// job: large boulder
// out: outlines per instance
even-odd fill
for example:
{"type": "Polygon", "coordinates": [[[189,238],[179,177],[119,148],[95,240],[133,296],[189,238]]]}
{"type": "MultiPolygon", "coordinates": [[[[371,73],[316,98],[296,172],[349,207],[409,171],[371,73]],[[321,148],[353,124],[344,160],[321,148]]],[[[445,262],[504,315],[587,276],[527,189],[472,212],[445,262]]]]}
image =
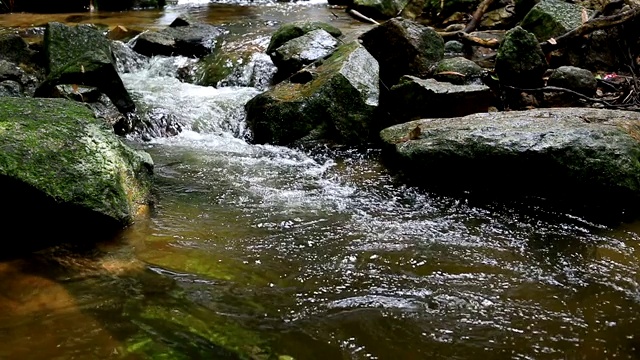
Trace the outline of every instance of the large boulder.
{"type": "Polygon", "coordinates": [[[158,32],[149,31],[140,35],[135,42],[133,49],[142,54],[148,56],[160,55],[169,56],[203,57],[213,52],[216,46],[218,38],[222,35],[222,31],[218,27],[208,24],[195,22],[182,18],[177,18],[170,26],[158,32]]]}
{"type": "Polygon", "coordinates": [[[353,0],[351,6],[353,8],[366,16],[376,19],[389,19],[398,16],[407,5],[410,0],[353,0]]]}
{"type": "MultiPolygon", "coordinates": [[[[1,211],[3,221],[7,224],[29,224],[20,231],[35,227],[47,232],[57,229],[70,232],[75,228],[91,229],[95,233],[116,229],[133,222],[140,212],[148,206],[153,165],[150,156],[146,153],[134,150],[124,144],[103,121],[96,119],[91,111],[82,104],[62,99],[22,98],[0,98],[0,186],[6,194],[1,211]]],[[[91,241],[89,235],[84,241],[91,241]]]]}
{"type": "Polygon", "coordinates": [[[271,84],[277,69],[268,55],[260,52],[254,52],[250,49],[233,49],[236,51],[217,51],[203,58],[192,66],[184,68],[181,70],[182,80],[204,86],[222,87],[227,86],[255,87],[261,90],[266,90],[271,84]]]}
{"type": "Polygon", "coordinates": [[[575,28],[582,25],[582,16],[583,8],[590,17],[594,11],[587,10],[582,6],[559,0],[544,0],[535,5],[527,14],[520,24],[521,27],[535,35],[540,42],[562,35],[575,28]]]}
{"type": "Polygon", "coordinates": [[[451,119],[425,119],[394,126],[383,130],[380,135],[384,143],[384,153],[398,169],[423,186],[460,193],[467,191],[492,198],[530,196],[545,198],[549,201],[571,207],[601,208],[615,211],[638,210],[640,205],[640,118],[633,112],[580,108],[566,108],[477,114],[451,119]]]}
{"type": "Polygon", "coordinates": [[[395,85],[402,75],[411,75],[423,78],[431,74],[433,66],[444,57],[444,42],[442,38],[434,29],[423,26],[413,21],[400,18],[394,18],[373,28],[360,36],[363,45],[379,63],[381,79],[387,87],[395,85]]]}
{"type": "Polygon", "coordinates": [[[532,87],[540,87],[543,83],[542,77],[548,66],[545,56],[535,36],[518,26],[517,26],[507,32],[504,39],[500,45],[496,57],[495,70],[502,84],[523,88],[532,87]]]}
{"type": "Polygon", "coordinates": [[[253,141],[257,143],[290,144],[314,132],[321,138],[345,144],[360,144],[369,141],[373,131],[377,130],[373,123],[374,113],[378,104],[379,91],[378,80],[378,63],[364,48],[355,42],[343,45],[310,74],[309,82],[295,83],[288,80],[257,96],[248,102],[246,106],[248,125],[253,134],[253,141]]]}
{"type": "Polygon", "coordinates": [[[486,112],[490,106],[496,106],[496,99],[488,86],[478,84],[468,85],[456,85],[446,82],[439,82],[433,79],[424,80],[411,76],[404,76],[397,85],[393,86],[389,94],[390,103],[387,107],[389,112],[396,123],[426,117],[433,118],[462,116],[478,112],[486,112]]]}
{"type": "Polygon", "coordinates": [[[277,66],[280,76],[286,77],[301,69],[303,67],[317,60],[325,57],[332,53],[338,46],[338,40],[326,31],[321,29],[316,29],[289,41],[274,50],[270,53],[273,63],[277,66]]]}
{"type": "Polygon", "coordinates": [[[46,25],[44,40],[48,74],[46,79],[35,92],[35,96],[42,97],[48,97],[52,96],[55,86],[61,84],[83,85],[96,87],[110,98],[115,106],[123,113],[132,113],[135,109],[135,105],[117,72],[116,67],[109,40],[97,29],[88,25],[79,25],[75,27],[70,27],[60,23],[51,22],[46,25]]]}
{"type": "Polygon", "coordinates": [[[266,50],[266,54],[271,54],[272,51],[283,45],[287,42],[303,35],[309,32],[320,29],[324,30],[336,38],[339,38],[342,34],[341,30],[327,23],[314,21],[298,21],[282,25],[271,37],[270,42],[266,50]]]}

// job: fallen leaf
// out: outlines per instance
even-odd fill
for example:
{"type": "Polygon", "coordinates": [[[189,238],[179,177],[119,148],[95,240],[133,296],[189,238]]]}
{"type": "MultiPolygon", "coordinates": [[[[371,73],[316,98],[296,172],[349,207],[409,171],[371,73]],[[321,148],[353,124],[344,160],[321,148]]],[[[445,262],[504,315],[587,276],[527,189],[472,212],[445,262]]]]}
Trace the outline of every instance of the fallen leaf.
{"type": "Polygon", "coordinates": [[[581,18],[582,20],[582,24],[586,23],[589,19],[588,13],[586,9],[587,8],[582,8],[581,18]]]}
{"type": "Polygon", "coordinates": [[[555,39],[553,38],[551,38],[547,40],[547,42],[553,45],[557,45],[557,43],[555,39]]]}

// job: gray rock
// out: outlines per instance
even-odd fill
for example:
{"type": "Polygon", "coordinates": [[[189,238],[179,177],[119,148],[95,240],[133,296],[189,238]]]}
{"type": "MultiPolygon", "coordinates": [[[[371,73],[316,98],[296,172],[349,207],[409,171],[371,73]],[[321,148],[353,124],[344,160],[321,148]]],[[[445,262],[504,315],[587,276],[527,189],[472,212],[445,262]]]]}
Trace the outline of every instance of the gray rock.
{"type": "Polygon", "coordinates": [[[380,65],[380,78],[388,88],[395,85],[402,75],[411,75],[426,78],[431,74],[433,66],[444,57],[444,42],[441,36],[436,33],[434,29],[423,26],[413,21],[400,18],[394,18],[382,24],[377,26],[360,36],[363,45],[376,59],[380,65]]]}
{"type": "Polygon", "coordinates": [[[489,107],[495,105],[496,100],[489,87],[482,85],[456,85],[445,82],[439,82],[433,79],[424,80],[411,76],[404,76],[396,86],[392,87],[389,95],[390,101],[388,107],[392,117],[397,123],[419,118],[433,118],[461,116],[479,112],[486,112],[489,107]]]}
{"type": "Polygon", "coordinates": [[[378,63],[359,43],[353,42],[341,46],[327,59],[314,70],[315,74],[310,81],[302,84],[284,81],[249,101],[246,106],[247,116],[247,123],[253,134],[253,141],[257,143],[290,144],[314,132],[323,139],[345,144],[359,144],[368,142],[378,131],[373,121],[379,98],[378,63]]]}
{"type": "Polygon", "coordinates": [[[15,81],[11,80],[0,81],[0,97],[24,97],[21,84],[15,81]]]}
{"type": "Polygon", "coordinates": [[[637,135],[640,130],[640,120],[635,112],[580,108],[542,109],[527,111],[476,114],[454,119],[425,119],[394,126],[383,130],[380,135],[385,145],[384,152],[398,169],[423,186],[460,193],[467,191],[483,194],[493,199],[503,197],[537,196],[570,206],[601,207],[618,212],[630,209],[638,209],[640,204],[640,146],[637,135]]]}
{"type": "Polygon", "coordinates": [[[449,58],[454,57],[461,57],[465,55],[465,48],[464,44],[459,41],[455,40],[450,40],[452,41],[447,41],[444,45],[444,52],[445,57],[449,58]]]}
{"type": "Polygon", "coordinates": [[[322,29],[318,29],[307,33],[304,35],[291,40],[272,51],[271,58],[281,74],[285,77],[292,74],[307,65],[332,53],[338,47],[338,40],[330,34],[322,29]]]}
{"type": "Polygon", "coordinates": [[[463,57],[455,57],[453,58],[443,59],[435,66],[434,77],[439,81],[446,81],[455,84],[461,85],[465,84],[478,83],[483,71],[481,67],[474,62],[463,57]]]}
{"type": "Polygon", "coordinates": [[[266,50],[266,54],[271,54],[272,51],[283,45],[287,42],[303,35],[311,31],[320,29],[324,30],[336,38],[339,38],[342,34],[341,30],[327,23],[314,21],[297,21],[283,25],[272,35],[270,42],[266,50]]]}
{"type": "Polygon", "coordinates": [[[592,73],[588,70],[587,70],[572,66],[562,66],[553,71],[547,82],[547,85],[560,87],[570,89],[588,96],[592,96],[595,94],[597,86],[597,81],[592,73]]]}
{"type": "Polygon", "coordinates": [[[138,37],[133,48],[138,53],[148,56],[159,55],[170,56],[203,57],[213,52],[218,38],[222,35],[222,31],[218,28],[212,25],[199,23],[189,25],[168,27],[158,32],[150,31],[142,34],[138,37]]]}
{"type": "Polygon", "coordinates": [[[543,81],[542,77],[548,66],[545,56],[535,36],[518,26],[517,26],[507,32],[504,40],[501,44],[497,52],[496,59],[495,70],[502,84],[525,88],[530,87],[537,87],[542,85],[543,81]]]}
{"type": "MultiPolygon", "coordinates": [[[[540,42],[562,35],[582,24],[582,13],[583,7],[577,4],[573,4],[558,0],[544,0],[535,5],[527,14],[520,24],[522,28],[534,34],[540,42]]],[[[586,10],[589,16],[593,15],[593,10],[586,10]]]]}
{"type": "Polygon", "coordinates": [[[376,19],[389,19],[398,16],[408,3],[410,0],[353,0],[352,7],[359,12],[366,16],[376,19]]]}
{"type": "Polygon", "coordinates": [[[135,105],[132,100],[117,72],[109,40],[99,31],[92,26],[80,25],[72,28],[60,23],[49,23],[46,28],[44,42],[47,57],[48,73],[47,79],[36,89],[35,96],[42,97],[48,97],[52,96],[55,86],[59,84],[80,84],[97,87],[102,92],[107,95],[122,113],[129,113],[135,111],[135,105]]]}

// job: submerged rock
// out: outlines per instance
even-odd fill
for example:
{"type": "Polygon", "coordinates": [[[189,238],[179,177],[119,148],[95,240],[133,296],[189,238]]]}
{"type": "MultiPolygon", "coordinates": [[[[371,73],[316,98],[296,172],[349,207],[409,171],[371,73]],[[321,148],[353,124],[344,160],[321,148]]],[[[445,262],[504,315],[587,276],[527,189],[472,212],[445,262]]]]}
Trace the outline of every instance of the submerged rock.
{"type": "Polygon", "coordinates": [[[87,25],[79,25],[72,28],[60,23],[51,22],[47,26],[45,32],[45,51],[47,59],[48,76],[35,92],[35,96],[42,97],[48,97],[52,96],[55,86],[61,84],[70,84],[94,86],[109,97],[117,108],[123,113],[129,113],[135,111],[135,105],[130,96],[116,70],[115,60],[113,56],[109,41],[97,29],[87,25]]]}
{"type": "Polygon", "coordinates": [[[103,121],[96,119],[89,108],[76,102],[60,99],[0,98],[0,181],[3,191],[12,195],[3,202],[2,219],[9,224],[35,224],[45,231],[79,226],[94,231],[114,230],[133,222],[139,212],[150,203],[149,195],[153,164],[148,153],[133,150],[124,144],[103,121]]]}
{"type": "Polygon", "coordinates": [[[399,170],[421,185],[460,193],[468,191],[494,199],[504,197],[536,196],[571,207],[600,208],[617,212],[640,209],[640,118],[633,112],[578,108],[474,114],[460,118],[444,119],[423,119],[387,128],[380,135],[385,145],[384,152],[399,170]]]}
{"type": "Polygon", "coordinates": [[[318,138],[330,140],[345,144],[358,144],[368,142],[375,128],[373,121],[374,112],[378,104],[379,91],[378,82],[378,63],[359,43],[353,42],[340,47],[314,71],[308,82],[303,83],[283,82],[250,100],[246,105],[247,123],[253,134],[253,141],[257,143],[290,144],[315,132],[318,138]]]}
{"type": "Polygon", "coordinates": [[[278,69],[279,73],[282,77],[286,77],[301,69],[302,67],[327,56],[333,52],[338,47],[338,40],[330,34],[322,29],[318,29],[309,32],[301,36],[291,40],[282,45],[271,52],[271,59],[278,69]]]}
{"type": "Polygon", "coordinates": [[[363,45],[379,63],[381,79],[387,87],[391,87],[404,75],[411,75],[424,78],[431,74],[433,66],[444,57],[444,42],[441,36],[436,33],[434,29],[426,27],[415,22],[401,18],[394,18],[381,25],[377,26],[360,36],[363,45]]]}
{"type": "Polygon", "coordinates": [[[389,95],[390,99],[390,105],[388,105],[388,111],[396,123],[418,118],[433,117],[450,117],[461,116],[479,112],[486,112],[490,106],[495,106],[496,99],[488,86],[482,85],[456,85],[445,82],[439,82],[433,79],[424,80],[411,76],[404,76],[397,85],[391,88],[389,95]]]}

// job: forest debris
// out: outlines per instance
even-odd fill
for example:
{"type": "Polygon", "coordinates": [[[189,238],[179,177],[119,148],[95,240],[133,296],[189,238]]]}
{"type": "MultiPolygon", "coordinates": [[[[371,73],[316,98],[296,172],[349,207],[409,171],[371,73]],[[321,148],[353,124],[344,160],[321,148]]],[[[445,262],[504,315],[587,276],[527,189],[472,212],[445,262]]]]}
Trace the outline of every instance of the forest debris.
{"type": "Polygon", "coordinates": [[[376,25],[380,25],[380,23],[373,19],[364,15],[357,11],[353,9],[347,9],[346,12],[350,15],[358,20],[376,25]]]}
{"type": "Polygon", "coordinates": [[[483,0],[478,7],[474,13],[470,21],[462,32],[467,33],[474,31],[478,24],[490,5],[492,4],[494,0],[483,0]]]}
{"type": "Polygon", "coordinates": [[[410,131],[408,135],[403,137],[399,139],[396,143],[404,143],[411,140],[416,140],[420,138],[421,133],[421,129],[419,125],[418,124],[415,128],[410,131]]]}

